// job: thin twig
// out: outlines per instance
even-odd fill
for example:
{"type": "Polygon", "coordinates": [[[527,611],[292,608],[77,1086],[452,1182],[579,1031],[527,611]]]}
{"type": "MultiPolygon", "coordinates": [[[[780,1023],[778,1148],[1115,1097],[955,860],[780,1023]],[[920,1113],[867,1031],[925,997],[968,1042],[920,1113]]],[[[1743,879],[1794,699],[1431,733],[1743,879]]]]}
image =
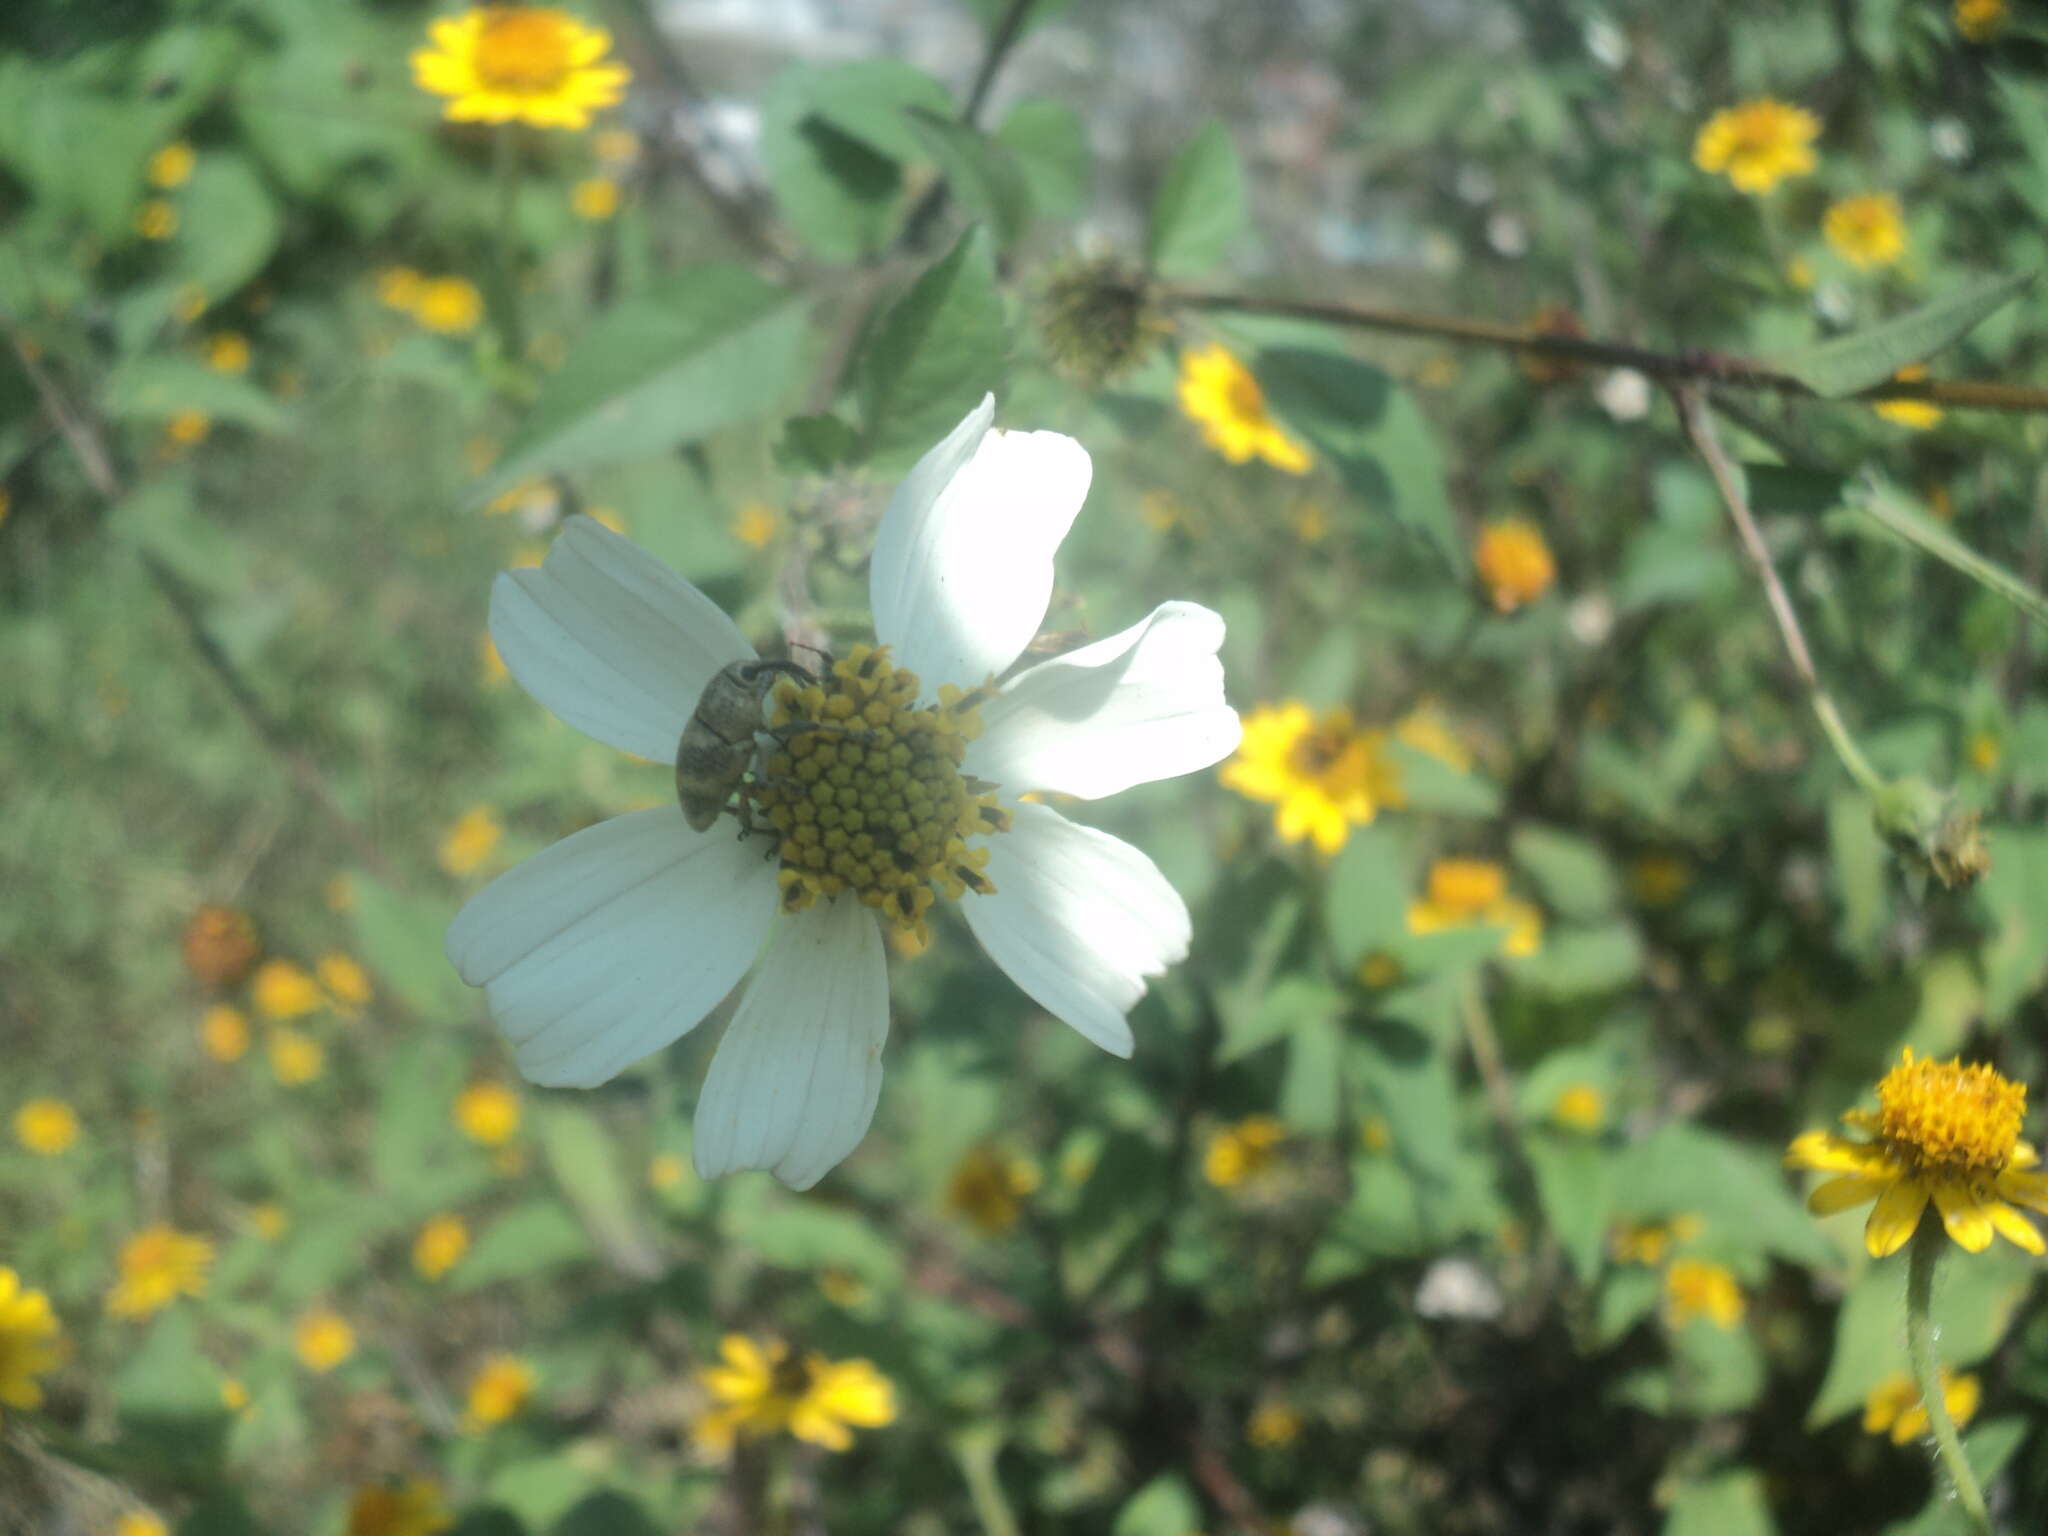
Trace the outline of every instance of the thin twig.
{"type": "MultiPolygon", "coordinates": [[[[1427,337],[1448,342],[1488,346],[1560,361],[1634,369],[1667,384],[1701,384],[1762,391],[1796,399],[1824,399],[1806,384],[1760,360],[1707,351],[1665,352],[1623,343],[1553,333],[1516,325],[1368,306],[1235,294],[1168,292],[1159,296],[1164,306],[1195,311],[1225,311],[1299,318],[1379,332],[1427,337]]],[[[1922,401],[1949,407],[2022,412],[2048,412],[2048,389],[1991,382],[1893,378],[1842,399],[1861,402],[1922,401]]]]}
{"type": "Polygon", "coordinates": [[[1797,613],[1782,582],[1746,498],[1742,482],[1717,435],[1706,400],[1697,388],[1680,386],[1672,391],[1675,404],[1689,440],[1706,464],[1748,556],[1757,573],[1790,660],[1808,692],[1812,707],[1844,766],[1868,793],[1880,794],[1885,784],[1858,746],[1819,677],[1797,613]]]}
{"type": "MultiPolygon", "coordinates": [[[[975,127],[1001,66],[1021,34],[1024,23],[1038,0],[1011,0],[991,32],[986,49],[960,117],[963,126],[975,127]]],[[[910,250],[920,248],[951,197],[949,180],[941,179],[928,188],[905,222],[897,249],[910,250]]]]}

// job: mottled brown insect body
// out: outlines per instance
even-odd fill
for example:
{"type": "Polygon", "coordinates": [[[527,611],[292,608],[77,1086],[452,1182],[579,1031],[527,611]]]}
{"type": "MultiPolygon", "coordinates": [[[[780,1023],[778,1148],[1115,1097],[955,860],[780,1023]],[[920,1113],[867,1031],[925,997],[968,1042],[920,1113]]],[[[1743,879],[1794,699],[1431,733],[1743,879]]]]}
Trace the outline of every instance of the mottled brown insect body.
{"type": "Polygon", "coordinates": [[[675,762],[677,796],[687,822],[695,831],[707,831],[722,813],[752,764],[757,750],[756,734],[763,726],[763,699],[776,677],[786,675],[810,682],[814,675],[794,662],[758,660],[728,664],[707,683],[679,740],[675,762]]]}

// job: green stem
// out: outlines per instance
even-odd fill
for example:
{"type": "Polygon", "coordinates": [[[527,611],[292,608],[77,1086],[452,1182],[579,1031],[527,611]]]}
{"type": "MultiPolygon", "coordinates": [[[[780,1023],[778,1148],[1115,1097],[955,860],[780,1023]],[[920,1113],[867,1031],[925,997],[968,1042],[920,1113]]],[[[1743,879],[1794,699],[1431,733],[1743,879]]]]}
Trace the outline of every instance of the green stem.
{"type": "Polygon", "coordinates": [[[1842,720],[1830,695],[1825,692],[1817,692],[1813,699],[1814,710],[1840,761],[1864,791],[1874,796],[1879,795],[1889,786],[1870,763],[1842,720]]]}
{"type": "Polygon", "coordinates": [[[494,310],[503,349],[508,360],[517,361],[525,356],[518,290],[518,242],[516,219],[519,167],[515,122],[499,124],[493,140],[493,173],[496,192],[495,234],[497,295],[494,310]]]}
{"type": "Polygon", "coordinates": [[[1935,1350],[1931,1305],[1934,1274],[1947,1242],[1944,1225],[1929,1212],[1924,1215],[1910,1243],[1906,1303],[1906,1330],[1909,1359],[1941,1461],[1953,1483],[1958,1499],[1976,1532],[1992,1536],[1993,1528],[1982,1492],[1946,1406],[1935,1350]]]}

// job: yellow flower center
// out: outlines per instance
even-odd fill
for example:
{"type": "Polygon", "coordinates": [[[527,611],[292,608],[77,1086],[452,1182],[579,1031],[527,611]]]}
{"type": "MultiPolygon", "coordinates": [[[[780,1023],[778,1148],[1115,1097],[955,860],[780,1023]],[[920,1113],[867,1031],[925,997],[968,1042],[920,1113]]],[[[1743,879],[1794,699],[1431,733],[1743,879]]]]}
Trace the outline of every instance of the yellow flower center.
{"type": "Polygon", "coordinates": [[[546,92],[560,87],[572,69],[572,34],[561,16],[550,11],[514,6],[490,7],[477,38],[474,66],[477,77],[487,86],[510,94],[546,92]]]}
{"type": "Polygon", "coordinates": [[[944,687],[937,707],[918,707],[919,679],[889,662],[886,647],[858,646],[814,684],[778,684],[769,726],[780,745],[767,755],[752,802],[778,836],[783,909],[792,912],[847,891],[904,929],[920,934],[937,890],[956,900],[969,890],[986,895],[995,889],[984,873],[989,850],[967,847],[965,839],[1008,830],[1011,819],[988,787],[962,774],[965,747],[980,731],[979,707],[987,692],[944,687]]]}
{"type": "Polygon", "coordinates": [[[1336,768],[1356,744],[1357,738],[1350,728],[1348,718],[1331,719],[1327,715],[1323,724],[1306,732],[1298,738],[1289,751],[1289,764],[1303,779],[1316,779],[1336,768]]]}
{"type": "Polygon", "coordinates": [[[1910,1050],[1879,1084],[1878,1134],[1920,1171],[2003,1170],[2015,1152],[2025,1111],[2026,1086],[2006,1080],[1989,1065],[1914,1059],[1910,1050]]]}

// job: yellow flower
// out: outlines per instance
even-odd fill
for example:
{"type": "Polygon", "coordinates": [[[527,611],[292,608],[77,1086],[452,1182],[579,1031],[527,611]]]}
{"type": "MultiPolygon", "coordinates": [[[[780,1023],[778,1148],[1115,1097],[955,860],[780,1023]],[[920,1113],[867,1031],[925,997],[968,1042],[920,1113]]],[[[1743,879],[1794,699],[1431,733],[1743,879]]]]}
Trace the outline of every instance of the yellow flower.
{"type": "Polygon", "coordinates": [[[45,1294],[25,1287],[14,1270],[0,1265],[0,1406],[28,1409],[41,1405],[42,1391],[36,1378],[54,1368],[60,1356],[60,1328],[45,1294]]]}
{"type": "Polygon", "coordinates": [[[2035,1256],[2044,1253],[2043,1237],[2015,1205],[2048,1213],[2048,1175],[2034,1171],[2039,1154],[2019,1137],[2025,1110],[2025,1085],[2007,1080],[1989,1065],[1916,1059],[1909,1047],[1878,1085],[1878,1111],[1848,1111],[1843,1121],[1870,1139],[1859,1140],[1820,1130],[1798,1136],[1786,1154],[1787,1165],[1835,1173],[1809,1195],[1808,1209],[1828,1215],[1875,1200],[1865,1231],[1865,1247],[1874,1258],[1893,1254],[1908,1241],[1932,1201],[1950,1237],[1969,1252],[1982,1252],[1998,1233],[2035,1256]]]}
{"type": "Polygon", "coordinates": [[[1280,1146],[1286,1135],[1285,1127],[1276,1118],[1266,1115],[1252,1115],[1213,1135],[1206,1148],[1203,1161],[1204,1176],[1213,1185],[1220,1188],[1234,1187],[1267,1171],[1277,1163],[1280,1146]]]}
{"type": "Polygon", "coordinates": [[[250,1406],[251,1396],[245,1383],[237,1378],[230,1377],[222,1380],[220,1387],[220,1400],[223,1407],[231,1413],[241,1415],[250,1406]]]}
{"type": "Polygon", "coordinates": [[[454,1122],[467,1137],[484,1146],[495,1147],[508,1143],[518,1130],[521,1116],[519,1100],[510,1088],[497,1081],[484,1080],[470,1084],[458,1095],[453,1112],[454,1122]]]}
{"type": "Polygon", "coordinates": [[[425,280],[417,270],[402,265],[381,269],[376,278],[376,291],[380,302],[387,307],[409,313],[416,305],[425,280]]]}
{"type": "Polygon", "coordinates": [[[764,502],[752,501],[743,505],[731,525],[730,531],[736,539],[754,549],[763,549],[772,541],[780,530],[781,520],[773,509],[764,502]]]}
{"type": "Polygon", "coordinates": [[[354,1330],[347,1320],[331,1309],[316,1308],[301,1315],[294,1324],[293,1336],[294,1348],[302,1364],[315,1374],[325,1374],[349,1359],[355,1353],[356,1341],[354,1330]]]}
{"type": "Polygon", "coordinates": [[[1541,913],[1533,904],[1507,894],[1505,870],[1498,864],[1483,860],[1448,858],[1435,861],[1430,868],[1425,896],[1409,905],[1406,921],[1410,933],[1426,935],[1469,926],[1501,926],[1509,930],[1501,950],[1515,958],[1534,954],[1541,946],[1543,925],[1541,913]]]}
{"type": "Polygon", "coordinates": [[[175,205],[161,198],[153,198],[145,201],[137,211],[133,226],[137,235],[148,241],[164,241],[175,235],[179,226],[179,216],[175,205]]]}
{"type": "Polygon", "coordinates": [[[1690,868],[1683,859],[1671,854],[1653,853],[1638,858],[1630,869],[1630,885],[1638,901],[1644,906],[1659,909],[1671,906],[1683,895],[1691,880],[1690,868]]]}
{"type": "Polygon", "coordinates": [[[199,1032],[202,1048],[209,1057],[221,1063],[232,1063],[246,1054],[250,1044],[250,1027],[246,1016],[238,1009],[226,1004],[217,1004],[206,1009],[200,1021],[199,1032]]]}
{"type": "Polygon", "coordinates": [[[1606,1099],[1597,1087],[1589,1083],[1579,1082],[1568,1086],[1558,1095],[1551,1108],[1551,1118],[1566,1128],[1587,1133],[1597,1132],[1606,1120],[1606,1099]]]}
{"type": "Polygon", "coordinates": [[[1291,1444],[1299,1437],[1303,1424],[1300,1414],[1285,1402],[1273,1397],[1258,1403],[1247,1417],[1245,1431],[1247,1442],[1260,1449],[1279,1449],[1291,1444]]]}
{"type": "Polygon", "coordinates": [[[1323,854],[1335,854],[1347,840],[1351,826],[1371,823],[1381,805],[1400,805],[1402,797],[1397,772],[1384,753],[1384,733],[1358,730],[1349,711],[1338,707],[1316,716],[1300,701],[1258,708],[1245,717],[1240,747],[1221,771],[1222,783],[1249,798],[1277,804],[1276,830],[1290,844],[1309,837],[1323,854]]]}
{"type": "Polygon", "coordinates": [[[462,814],[443,837],[439,846],[438,859],[444,870],[457,878],[469,875],[483,865],[495,849],[502,835],[503,828],[487,807],[480,805],[471,808],[462,814]]]}
{"type": "Polygon", "coordinates": [[[448,98],[442,112],[449,121],[524,122],[540,128],[584,129],[593,111],[619,102],[631,75],[623,65],[600,62],[611,46],[608,32],[584,25],[559,9],[521,4],[489,4],[430,24],[431,44],[412,53],[415,83],[430,93],[448,98]]]}
{"type": "Polygon", "coordinates": [[[1205,442],[1233,464],[1242,464],[1256,457],[1287,473],[1304,474],[1313,463],[1308,450],[1285,433],[1269,414],[1262,391],[1252,373],[1222,345],[1214,344],[1182,353],[1177,393],[1182,411],[1200,427],[1205,442]]]}
{"type": "Polygon", "coordinates": [[[1423,703],[1395,723],[1394,737],[1406,746],[1435,758],[1457,772],[1469,772],[1473,762],[1472,753],[1434,704],[1423,703]]]}
{"type": "Polygon", "coordinates": [[[1555,560],[1540,530],[1529,520],[1514,518],[1489,522],[1481,531],[1474,554],[1476,568],[1498,612],[1506,614],[1539,597],[1553,585],[1556,575],[1555,560]]]}
{"type": "Polygon", "coordinates": [[[620,201],[620,184],[608,178],[598,177],[579,181],[571,191],[571,206],[577,216],[587,221],[596,222],[607,220],[616,214],[620,201]]]}
{"type": "Polygon", "coordinates": [[[986,1235],[999,1235],[1013,1227],[1021,1213],[1021,1201],[1040,1186],[1039,1172],[1030,1162],[983,1143],[969,1150],[951,1172],[944,1197],[945,1208],[986,1235]]]}
{"type": "Polygon", "coordinates": [[[273,1074],[280,1084],[289,1087],[302,1086],[317,1079],[324,1070],[324,1050],[318,1042],[301,1031],[280,1025],[270,1030],[267,1041],[267,1052],[273,1074]]]}
{"type": "Polygon", "coordinates": [[[165,423],[165,440],[172,449],[195,447],[206,440],[211,430],[211,418],[206,412],[193,408],[184,408],[173,413],[165,423]]]}
{"type": "Polygon", "coordinates": [[[150,1511],[129,1511],[121,1516],[113,1529],[112,1536],[169,1536],[169,1528],[159,1516],[150,1511]]]}
{"type": "Polygon", "coordinates": [[[503,1423],[519,1413],[532,1394],[537,1378],[531,1365],[516,1356],[498,1355],[487,1361],[471,1382],[468,1390],[464,1428],[472,1433],[503,1423]]]}
{"type": "Polygon", "coordinates": [[[1785,179],[1811,173],[1816,165],[1812,145],[1821,127],[1814,114],[1769,98],[1762,98],[1717,112],[1698,132],[1692,156],[1699,170],[1726,175],[1735,188],[1749,194],[1766,194],[1785,179]]]}
{"type": "MultiPolygon", "coordinates": [[[[1944,414],[1942,408],[1931,401],[1918,399],[1897,399],[1874,403],[1872,409],[1882,419],[1913,430],[1928,430],[1940,423],[1944,414]]],[[[1911,382],[1929,377],[1929,369],[1920,363],[1901,367],[1893,376],[1896,381],[1911,382]]]]}
{"type": "Polygon", "coordinates": [[[212,370],[226,374],[238,375],[247,371],[251,357],[251,349],[246,337],[236,331],[219,332],[209,339],[206,346],[206,363],[212,370]]]}
{"type": "Polygon", "coordinates": [[[270,1020],[285,1021],[304,1016],[320,1007],[322,999],[318,985],[312,975],[295,962],[279,958],[267,961],[256,971],[251,986],[251,998],[258,1012],[270,1020]]]}
{"type": "Polygon", "coordinates": [[[1680,1257],[1670,1264],[1664,1274],[1664,1315],[1668,1326],[1677,1330],[1697,1318],[1705,1318],[1721,1330],[1731,1330],[1739,1326],[1747,1309],[1735,1275],[1723,1266],[1703,1260],[1680,1257]]]}
{"type": "MultiPolygon", "coordinates": [[[[1866,1434],[1888,1434],[1894,1444],[1903,1445],[1928,1432],[1931,1423],[1916,1383],[1907,1374],[1899,1373],[1878,1384],[1867,1397],[1861,1425],[1866,1434]]],[[[1953,1423],[1959,1430],[1973,1418],[1981,1397],[1980,1381],[1973,1373],[1956,1376],[1944,1365],[1937,1370],[1944,1404],[1953,1423]]]]}
{"type": "Polygon", "coordinates": [[[2007,0],[1955,0],[1954,17],[1958,30],[1966,40],[1978,43],[1990,41],[2003,29],[2007,18],[2007,0]]]}
{"type": "Polygon", "coordinates": [[[1824,215],[1823,232],[1830,246],[1846,261],[1858,269],[1882,268],[1895,264],[1905,253],[1906,243],[1904,219],[1899,200],[1891,194],[1863,194],[1832,203],[1824,215]]]}
{"type": "Polygon", "coordinates": [[[371,1000],[373,992],[367,972],[356,960],[342,952],[330,950],[320,958],[316,966],[317,977],[331,1005],[348,1014],[354,1014],[371,1000]]]}
{"type": "Polygon", "coordinates": [[[723,1453],[739,1435],[758,1436],[785,1431],[802,1440],[837,1452],[852,1445],[850,1427],[884,1427],[897,1417],[892,1384],[865,1358],[834,1363],[815,1353],[796,1359],[779,1339],[763,1344],[743,1335],[728,1334],[721,1343],[721,1364],[700,1371],[700,1381],[720,1406],[705,1414],[694,1428],[694,1439],[707,1452],[723,1453]]]}
{"type": "Polygon", "coordinates": [[[80,1127],[76,1114],[68,1103],[52,1098],[30,1100],[17,1110],[12,1123],[16,1139],[23,1148],[39,1156],[54,1157],[70,1149],[78,1140],[80,1127]]]}
{"type": "Polygon", "coordinates": [[[482,295],[474,283],[460,276],[446,276],[421,280],[410,310],[421,325],[432,331],[443,334],[465,334],[477,326],[483,314],[482,295]]]}
{"type": "Polygon", "coordinates": [[[289,1216],[281,1205],[275,1202],[265,1202],[250,1208],[247,1214],[250,1225],[262,1239],[273,1243],[282,1237],[289,1227],[289,1216]]]}
{"type": "Polygon", "coordinates": [[[456,1524],[453,1515],[445,1508],[438,1487],[428,1480],[415,1480],[402,1485],[373,1485],[358,1489],[351,1502],[348,1521],[342,1536],[436,1536],[456,1524]]]}
{"type": "Polygon", "coordinates": [[[427,1221],[417,1234],[412,1249],[412,1262],[417,1272],[428,1281],[438,1281],[458,1263],[466,1253],[470,1240],[467,1226],[459,1216],[450,1213],[438,1215],[427,1221]]]}
{"type": "Polygon", "coordinates": [[[1971,766],[1979,773],[1988,775],[1994,773],[1999,766],[2002,756],[2001,744],[1995,735],[1987,731],[1979,731],[1972,734],[1966,745],[1966,754],[1971,766]]]}
{"type": "Polygon", "coordinates": [[[162,146],[150,156],[146,168],[146,179],[149,185],[160,190],[171,190],[181,185],[190,177],[196,162],[196,155],[189,143],[179,141],[162,146]]]}
{"type": "Polygon", "coordinates": [[[209,1241],[162,1224],[139,1232],[125,1244],[118,1258],[119,1280],[108,1296],[107,1309],[116,1316],[137,1318],[149,1316],[181,1297],[202,1295],[215,1250],[209,1241]]]}

